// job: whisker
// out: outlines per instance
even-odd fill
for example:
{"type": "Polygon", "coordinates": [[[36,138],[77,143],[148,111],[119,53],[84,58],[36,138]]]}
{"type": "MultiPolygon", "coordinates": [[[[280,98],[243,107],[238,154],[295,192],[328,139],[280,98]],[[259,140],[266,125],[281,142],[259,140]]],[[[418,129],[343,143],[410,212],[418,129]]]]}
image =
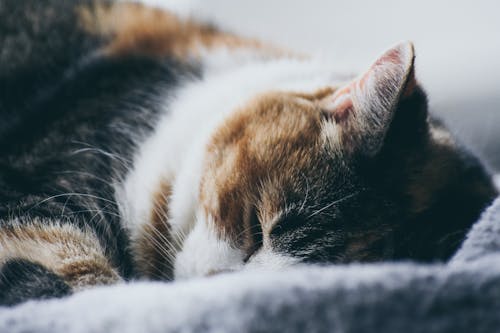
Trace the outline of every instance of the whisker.
{"type": "Polygon", "coordinates": [[[51,196],[39,202],[32,207],[32,208],[37,207],[42,204],[53,199],[60,198],[58,197],[73,196],[77,196],[86,197],[107,202],[111,204],[116,205],[116,202],[115,202],[111,200],[94,195],[86,193],[82,193],[73,192],[69,193],[64,193],[56,195],[51,196]]]}
{"type": "Polygon", "coordinates": [[[305,205],[308,199],[310,188],[309,181],[308,179],[302,171],[301,173],[302,177],[305,179],[306,185],[306,192],[305,197],[300,208],[299,209],[299,213],[304,211],[305,205]]]}
{"type": "Polygon", "coordinates": [[[157,237],[159,237],[161,241],[163,241],[170,253],[171,252],[177,252],[177,249],[170,241],[166,236],[162,234],[160,230],[158,230],[155,226],[151,225],[150,226],[157,237]]]}
{"type": "MultiPolygon", "coordinates": [[[[121,218],[121,216],[111,211],[100,209],[84,209],[86,210],[81,210],[73,211],[67,214],[74,215],[81,213],[85,213],[100,212],[104,214],[106,214],[119,218],[121,218]]],[[[63,215],[66,216],[68,215],[63,215]]]]}
{"type": "Polygon", "coordinates": [[[79,144],[87,147],[88,148],[83,148],[73,151],[73,154],[76,154],[84,152],[94,152],[99,153],[105,156],[109,157],[113,159],[121,162],[125,165],[131,165],[132,161],[126,158],[115,153],[109,152],[106,151],[101,148],[95,146],[84,142],[73,140],[72,143],[79,144]]]}
{"type": "Polygon", "coordinates": [[[320,214],[320,213],[336,204],[346,200],[355,196],[359,194],[359,192],[356,192],[345,196],[330,203],[306,217],[309,218],[310,218],[316,215],[320,214]]]}
{"type": "MultiPolygon", "coordinates": [[[[156,250],[158,250],[157,254],[158,253],[169,271],[173,274],[175,258],[168,249],[163,246],[164,244],[160,243],[154,236],[148,233],[145,233],[146,238],[151,242],[156,250]]],[[[155,276],[157,277],[168,280],[172,277],[165,275],[169,273],[164,271],[159,267],[152,265],[150,266],[157,271],[156,272],[160,274],[155,276]]]]}
{"type": "Polygon", "coordinates": [[[159,249],[162,255],[163,260],[164,259],[171,260],[174,258],[171,256],[171,250],[169,247],[168,243],[163,243],[159,240],[152,236],[161,236],[161,235],[153,226],[152,230],[154,234],[155,235],[149,235],[147,232],[146,234],[151,240],[154,243],[155,247],[159,249]]]}
{"type": "Polygon", "coordinates": [[[93,179],[97,180],[108,186],[112,188],[114,187],[114,184],[103,178],[97,176],[89,172],[73,170],[67,170],[63,171],[59,171],[55,173],[58,174],[75,174],[90,177],[93,179]]]}

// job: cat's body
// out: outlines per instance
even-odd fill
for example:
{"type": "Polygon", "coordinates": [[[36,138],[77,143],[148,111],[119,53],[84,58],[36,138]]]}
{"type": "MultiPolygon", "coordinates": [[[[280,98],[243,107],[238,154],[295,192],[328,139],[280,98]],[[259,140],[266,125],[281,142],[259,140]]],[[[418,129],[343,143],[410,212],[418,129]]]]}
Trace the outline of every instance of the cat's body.
{"type": "Polygon", "coordinates": [[[31,297],[58,296],[93,285],[112,283],[133,277],[155,279],[187,278],[252,267],[282,267],[301,262],[340,263],[389,259],[442,260],[450,256],[463,238],[466,231],[497,192],[479,163],[459,148],[443,126],[428,118],[426,100],[414,77],[412,46],[406,42],[388,51],[358,80],[340,75],[326,63],[224,33],[214,28],[179,19],[169,13],[129,4],[116,5],[54,1],[50,5],[26,0],[23,6],[11,0],[0,3],[1,18],[17,8],[16,21],[2,20],[3,45],[9,46],[1,57],[0,140],[0,300],[9,305],[31,297]]]}

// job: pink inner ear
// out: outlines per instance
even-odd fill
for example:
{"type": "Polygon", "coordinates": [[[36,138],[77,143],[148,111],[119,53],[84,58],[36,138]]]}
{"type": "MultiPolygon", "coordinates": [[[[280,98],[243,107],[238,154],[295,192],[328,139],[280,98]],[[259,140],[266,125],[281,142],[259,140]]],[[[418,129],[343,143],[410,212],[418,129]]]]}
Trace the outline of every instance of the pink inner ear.
{"type": "Polygon", "coordinates": [[[401,93],[401,97],[409,97],[414,91],[417,85],[414,73],[413,62],[413,49],[410,43],[410,50],[408,50],[408,44],[401,44],[385,52],[372,66],[368,72],[363,76],[363,79],[376,67],[380,66],[381,67],[393,65],[404,67],[410,66],[409,69],[409,73],[407,73],[406,84],[403,91],[401,93]],[[409,55],[411,58],[407,59],[409,55]]]}
{"type": "Polygon", "coordinates": [[[378,98],[385,99],[398,96],[407,97],[412,94],[416,86],[413,70],[413,46],[409,43],[402,43],[389,50],[377,59],[369,69],[362,76],[336,91],[328,101],[327,110],[331,117],[338,123],[346,120],[354,110],[353,101],[353,90],[359,91],[371,90],[372,94],[367,91],[367,95],[374,97],[373,91],[385,91],[385,89],[376,89],[377,86],[383,86],[388,84],[388,73],[395,80],[406,80],[406,84],[400,94],[395,93],[393,96],[378,96],[378,98]],[[370,81],[369,85],[366,84],[370,81]]]}
{"type": "Polygon", "coordinates": [[[374,63],[372,67],[383,65],[389,62],[395,64],[399,65],[403,65],[405,60],[401,55],[401,53],[399,47],[394,47],[396,48],[391,49],[384,54],[374,63]]]}
{"type": "Polygon", "coordinates": [[[329,111],[334,119],[336,123],[338,123],[345,120],[353,110],[353,102],[351,96],[351,90],[356,82],[353,82],[347,86],[336,91],[333,96],[330,102],[328,107],[329,111]]]}

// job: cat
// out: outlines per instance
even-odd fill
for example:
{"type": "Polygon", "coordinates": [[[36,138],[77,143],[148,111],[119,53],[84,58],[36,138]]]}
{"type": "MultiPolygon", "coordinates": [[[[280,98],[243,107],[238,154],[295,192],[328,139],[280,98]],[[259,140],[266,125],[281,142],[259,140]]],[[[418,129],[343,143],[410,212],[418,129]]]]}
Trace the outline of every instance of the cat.
{"type": "Polygon", "coordinates": [[[279,269],[301,263],[338,264],[392,260],[438,261],[448,259],[458,247],[472,223],[497,194],[486,168],[457,142],[441,122],[429,114],[425,92],[416,79],[414,46],[406,41],[387,50],[363,73],[355,78],[336,71],[333,64],[251,39],[240,37],[168,11],[127,2],[5,0],[0,3],[0,83],[0,287],[0,304],[11,305],[30,299],[59,297],[96,285],[105,285],[133,279],[174,280],[256,268],[279,269]]]}

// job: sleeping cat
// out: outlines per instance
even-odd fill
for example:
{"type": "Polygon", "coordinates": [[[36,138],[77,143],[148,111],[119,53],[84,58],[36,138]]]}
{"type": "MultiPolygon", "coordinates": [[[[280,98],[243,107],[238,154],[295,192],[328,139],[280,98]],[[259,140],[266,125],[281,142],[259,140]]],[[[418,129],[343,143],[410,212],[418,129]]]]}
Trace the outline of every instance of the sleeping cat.
{"type": "Polygon", "coordinates": [[[0,304],[15,304],[27,299],[62,296],[83,288],[137,278],[167,280],[206,276],[222,272],[259,268],[278,269],[300,263],[342,263],[390,260],[445,261],[458,247],[468,229],[496,193],[489,176],[479,162],[459,146],[442,124],[428,114],[426,96],[415,77],[413,44],[405,41],[389,49],[357,78],[339,74],[331,64],[227,33],[210,26],[178,17],[169,12],[130,3],[4,0],[0,4],[0,83],[0,304]]]}

